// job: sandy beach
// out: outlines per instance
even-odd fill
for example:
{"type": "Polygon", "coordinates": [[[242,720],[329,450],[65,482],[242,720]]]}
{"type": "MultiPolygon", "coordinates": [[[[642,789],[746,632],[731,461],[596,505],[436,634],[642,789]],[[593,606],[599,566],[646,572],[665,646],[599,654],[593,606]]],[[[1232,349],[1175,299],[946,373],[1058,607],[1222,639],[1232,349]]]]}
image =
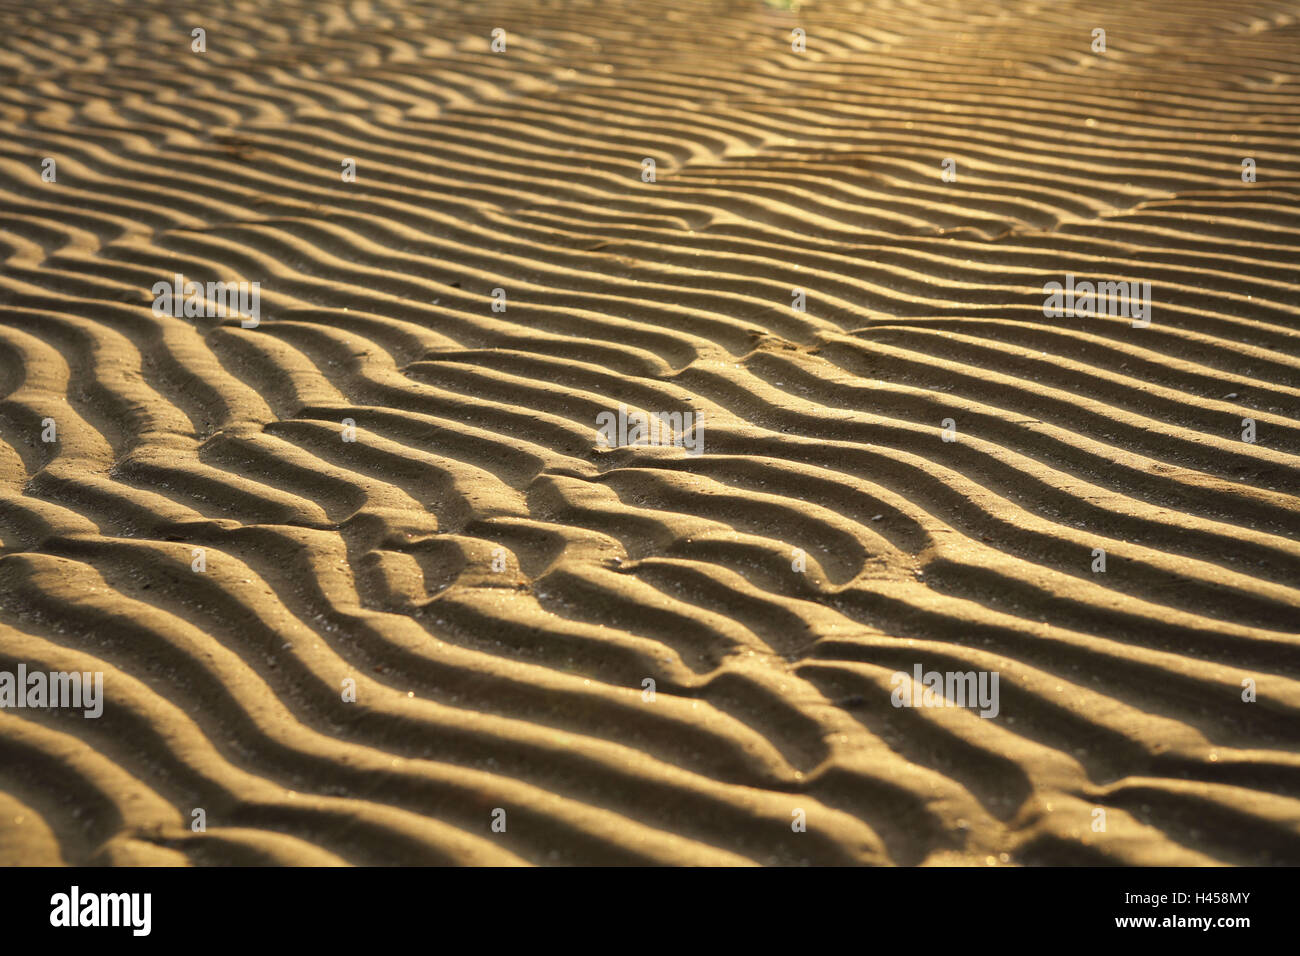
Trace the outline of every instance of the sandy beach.
{"type": "Polygon", "coordinates": [[[49,6],[0,2],[0,865],[1300,865],[1300,2],[941,0],[513,0],[509,2],[67,2],[49,6]]]}

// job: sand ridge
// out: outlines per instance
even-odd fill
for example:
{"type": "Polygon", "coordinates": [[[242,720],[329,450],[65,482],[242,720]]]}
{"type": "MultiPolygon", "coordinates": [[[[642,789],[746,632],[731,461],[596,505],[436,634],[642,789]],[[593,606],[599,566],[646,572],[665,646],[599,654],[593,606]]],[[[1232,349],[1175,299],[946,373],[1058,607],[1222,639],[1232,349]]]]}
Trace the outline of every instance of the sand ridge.
{"type": "Polygon", "coordinates": [[[0,668],[105,672],[103,717],[0,707],[0,862],[390,864],[1235,864],[1300,862],[1300,288],[1296,283],[1300,7],[1293,3],[803,2],[511,2],[65,3],[56,10],[0,2],[0,668]],[[1067,276],[1151,282],[1151,319],[1044,316],[1043,283],[1067,276]],[[1000,674],[997,718],[967,708],[891,706],[894,673],[923,669],[1000,674]],[[261,319],[158,314],[151,289],[178,274],[197,282],[258,282],[261,319]],[[703,415],[704,448],[601,446],[597,416],[620,409],[703,415]]]}

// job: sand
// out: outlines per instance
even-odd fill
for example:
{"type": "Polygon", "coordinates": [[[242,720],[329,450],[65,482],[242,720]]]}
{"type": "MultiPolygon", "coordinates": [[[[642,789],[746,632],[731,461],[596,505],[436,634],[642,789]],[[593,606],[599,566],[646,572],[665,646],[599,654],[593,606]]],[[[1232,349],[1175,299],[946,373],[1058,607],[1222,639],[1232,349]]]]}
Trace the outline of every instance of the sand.
{"type": "Polygon", "coordinates": [[[69,707],[0,707],[0,864],[1300,864],[1300,156],[1300,5],[1292,2],[684,2],[71,2],[37,6],[5,0],[0,18],[0,672],[103,673],[102,716],[69,707]],[[1047,283],[1150,282],[1148,315],[1045,315],[1047,283]],[[897,695],[920,673],[997,675],[997,713],[897,695]],[[634,432],[638,413],[699,416],[699,455],[677,428],[653,446],[601,440],[597,416],[621,411],[634,432]],[[258,316],[183,309],[186,282],[250,283],[258,316]],[[178,274],[182,302],[158,304],[178,274]]]}

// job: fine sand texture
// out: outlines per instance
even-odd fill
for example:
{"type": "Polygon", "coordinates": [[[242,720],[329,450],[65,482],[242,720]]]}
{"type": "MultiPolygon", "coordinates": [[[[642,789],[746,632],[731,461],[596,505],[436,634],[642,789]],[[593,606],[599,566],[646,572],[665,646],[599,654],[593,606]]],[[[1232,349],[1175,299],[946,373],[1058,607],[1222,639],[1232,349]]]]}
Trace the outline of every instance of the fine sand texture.
{"type": "Polygon", "coordinates": [[[0,864],[1141,864],[1300,864],[1300,2],[1201,0],[506,0],[0,2],[0,671],[103,673],[102,715],[69,706],[0,706],[0,864]],[[1129,314],[1048,313],[1045,285],[1130,282],[1129,314]],[[167,304],[175,275],[188,283],[257,283],[257,315],[220,314],[221,287],[167,304]],[[640,414],[692,415],[658,444],[632,444],[640,414]],[[987,708],[952,699],[952,674],[997,693],[987,708]],[[622,412],[633,434],[597,430],[622,412]]]}

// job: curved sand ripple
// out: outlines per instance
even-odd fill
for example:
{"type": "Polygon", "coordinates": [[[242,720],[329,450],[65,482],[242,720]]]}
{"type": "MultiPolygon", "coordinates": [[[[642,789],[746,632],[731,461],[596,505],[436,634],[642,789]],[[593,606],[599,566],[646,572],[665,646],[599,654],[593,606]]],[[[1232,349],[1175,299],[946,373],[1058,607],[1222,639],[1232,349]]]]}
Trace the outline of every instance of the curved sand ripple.
{"type": "Polygon", "coordinates": [[[0,668],[106,671],[104,716],[0,710],[0,861],[38,863],[1300,863],[1300,343],[1297,284],[1300,5],[1289,3],[808,2],[795,13],[757,2],[280,3],[70,2],[51,8],[0,2],[0,475],[0,668]],[[1116,318],[1043,318],[1041,284],[1066,274],[1152,282],[1151,327],[1116,318]],[[704,412],[706,453],[597,446],[594,416],[616,406],[704,412]],[[150,287],[178,272],[197,280],[260,281],[264,322],[154,316],[150,287]],[[890,706],[892,673],[923,668],[1000,673],[1000,713],[890,706]],[[207,53],[190,52],[191,28],[207,30],[207,53]],[[1107,54],[1090,51],[1093,28],[1107,29],[1107,54]],[[1244,156],[1257,161],[1259,182],[1240,181],[1244,156]],[[957,158],[958,182],[939,178],[943,158],[957,158]]]}

